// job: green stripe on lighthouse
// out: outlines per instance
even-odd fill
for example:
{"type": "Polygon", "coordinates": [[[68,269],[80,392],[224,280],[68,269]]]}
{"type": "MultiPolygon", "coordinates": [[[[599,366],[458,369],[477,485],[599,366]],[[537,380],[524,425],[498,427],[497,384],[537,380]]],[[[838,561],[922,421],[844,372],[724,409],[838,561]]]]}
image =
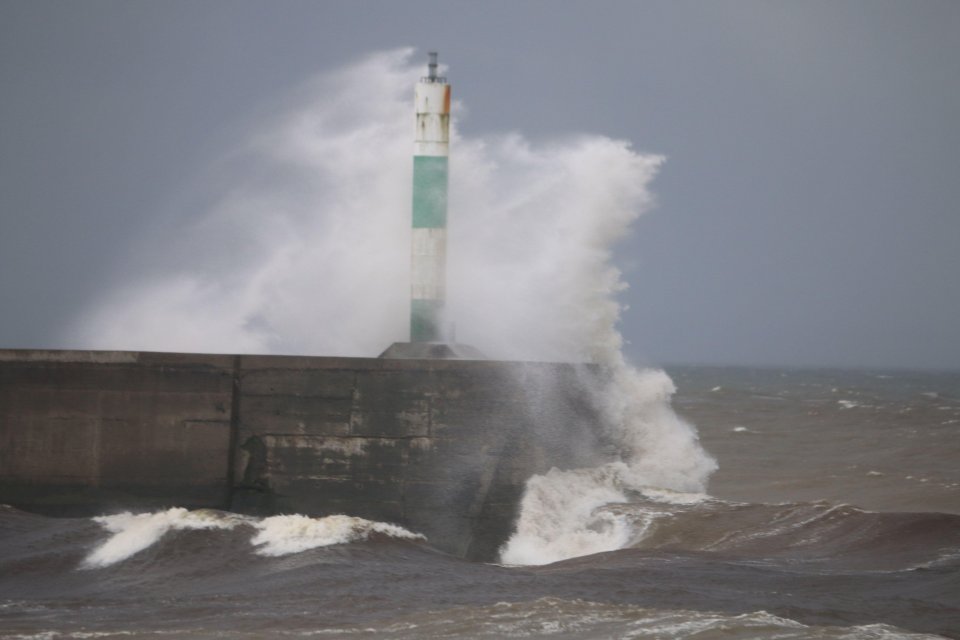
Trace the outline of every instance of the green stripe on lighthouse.
{"type": "Polygon", "coordinates": [[[413,216],[412,227],[417,228],[442,228],[446,227],[447,203],[448,166],[448,158],[443,156],[414,156],[413,194],[413,216]]]}
{"type": "Polygon", "coordinates": [[[442,332],[440,325],[443,309],[443,302],[438,300],[423,300],[413,299],[411,303],[411,342],[427,342],[436,341],[441,338],[442,332]]]}

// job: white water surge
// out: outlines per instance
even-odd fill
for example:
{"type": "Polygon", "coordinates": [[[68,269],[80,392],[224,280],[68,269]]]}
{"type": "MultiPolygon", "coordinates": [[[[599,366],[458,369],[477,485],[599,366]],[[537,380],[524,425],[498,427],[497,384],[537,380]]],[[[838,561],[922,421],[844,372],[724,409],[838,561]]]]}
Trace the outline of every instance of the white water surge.
{"type": "Polygon", "coordinates": [[[716,463],[701,447],[694,428],[683,421],[672,410],[669,400],[676,387],[663,371],[634,369],[615,353],[610,364],[611,375],[605,384],[594,391],[603,419],[602,427],[619,448],[621,459],[595,468],[564,471],[554,470],[528,480],[515,532],[501,551],[501,561],[507,564],[544,564],[582,555],[619,549],[642,534],[626,519],[601,509],[606,504],[629,501],[626,492],[635,492],[655,501],[685,503],[702,499],[708,477],[716,468],[716,463]]]}
{"type": "Polygon", "coordinates": [[[128,512],[110,516],[102,516],[93,519],[113,535],[89,554],[84,561],[84,566],[90,568],[105,567],[124,560],[150,547],[162,538],[168,531],[176,530],[231,529],[246,520],[244,518],[205,510],[191,511],[181,508],[173,508],[162,512],[134,514],[128,512]]]}
{"type": "Polygon", "coordinates": [[[423,536],[409,531],[396,525],[343,515],[312,518],[300,515],[275,516],[261,519],[209,510],[189,511],[180,507],[160,512],[135,514],[129,513],[98,517],[94,519],[112,535],[88,554],[82,565],[86,568],[102,568],[121,562],[151,547],[170,531],[216,529],[225,530],[243,526],[254,529],[250,542],[258,556],[280,556],[303,552],[311,549],[366,540],[374,533],[405,540],[424,540],[423,536]]]}
{"type": "MultiPolygon", "coordinates": [[[[87,348],[370,356],[407,337],[413,118],[412,87],[424,69],[409,49],[375,54],[354,65],[311,81],[249,132],[196,193],[187,196],[165,228],[154,228],[124,267],[125,277],[77,321],[69,341],[87,348]]],[[[610,374],[593,390],[606,440],[615,444],[620,459],[598,468],[552,472],[530,479],[516,532],[504,550],[503,561],[530,565],[619,547],[631,535],[627,528],[597,507],[626,499],[625,492],[654,488],[680,492],[702,492],[715,463],[700,447],[694,429],[676,416],[668,403],[674,386],[662,371],[638,371],[623,359],[617,323],[622,309],[615,296],[627,286],[612,261],[612,246],[630,233],[632,224],[653,202],[647,187],[664,158],[636,152],[628,142],[595,135],[566,136],[535,145],[518,134],[472,137],[459,134],[455,120],[452,134],[449,239],[449,320],[456,324],[457,339],[501,360],[596,361],[610,374]]],[[[455,97],[458,79],[450,72],[455,97]]]]}
{"type": "Polygon", "coordinates": [[[400,539],[415,540],[425,540],[422,535],[416,534],[396,525],[343,515],[334,515],[321,518],[312,518],[300,515],[284,515],[265,518],[256,525],[260,532],[250,541],[256,546],[258,554],[268,556],[280,556],[320,547],[366,540],[372,534],[377,533],[400,539]]]}

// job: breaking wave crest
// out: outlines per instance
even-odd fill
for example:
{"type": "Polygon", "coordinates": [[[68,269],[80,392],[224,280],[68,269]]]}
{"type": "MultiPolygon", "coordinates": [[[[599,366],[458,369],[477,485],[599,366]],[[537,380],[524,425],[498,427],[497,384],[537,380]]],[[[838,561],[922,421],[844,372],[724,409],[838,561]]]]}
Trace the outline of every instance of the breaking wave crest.
{"type": "Polygon", "coordinates": [[[169,530],[231,529],[243,520],[239,517],[206,510],[191,511],[181,508],[172,508],[163,512],[135,514],[125,513],[94,518],[98,523],[113,535],[88,555],[84,562],[84,566],[91,568],[103,567],[111,565],[126,559],[148,548],[161,539],[169,530]]]}
{"type": "Polygon", "coordinates": [[[365,540],[372,534],[381,534],[399,539],[416,540],[424,540],[423,535],[415,534],[397,525],[371,521],[360,518],[342,515],[335,515],[322,518],[311,518],[300,515],[286,515],[266,518],[255,525],[259,532],[250,542],[257,547],[257,553],[266,556],[278,556],[296,553],[319,547],[365,540]]]}
{"type": "Polygon", "coordinates": [[[274,516],[262,519],[210,510],[191,511],[181,508],[174,508],[161,512],[136,514],[128,513],[93,518],[112,535],[88,554],[83,563],[84,568],[103,568],[125,560],[153,546],[170,531],[209,530],[231,530],[241,527],[253,530],[250,542],[260,556],[280,556],[298,553],[320,547],[363,541],[376,534],[407,540],[424,540],[423,536],[408,531],[396,525],[342,515],[313,518],[301,515],[274,516]]]}
{"type": "Polygon", "coordinates": [[[623,548],[635,537],[639,520],[631,520],[612,511],[603,509],[606,505],[629,502],[629,494],[639,494],[660,502],[698,502],[703,499],[708,477],[716,468],[716,462],[701,447],[695,430],[676,415],[668,402],[675,389],[669,377],[661,371],[635,369],[617,357],[606,378],[594,392],[596,402],[600,407],[607,439],[617,448],[617,460],[589,469],[553,470],[528,479],[515,532],[501,550],[501,561],[507,564],[545,564],[573,557],[623,548]]]}

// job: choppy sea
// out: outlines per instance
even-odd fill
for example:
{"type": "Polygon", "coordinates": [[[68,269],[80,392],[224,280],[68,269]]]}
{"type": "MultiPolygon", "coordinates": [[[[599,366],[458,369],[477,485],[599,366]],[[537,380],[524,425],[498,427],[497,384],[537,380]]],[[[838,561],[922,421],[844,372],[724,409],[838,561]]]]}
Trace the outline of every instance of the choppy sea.
{"type": "Polygon", "coordinates": [[[292,515],[261,519],[214,511],[171,510],[144,514],[118,514],[88,519],[49,518],[0,506],[0,637],[5,638],[484,638],[527,637],[576,638],[960,638],[960,377],[959,373],[812,371],[701,367],[668,368],[677,388],[672,407],[697,427],[702,445],[719,463],[705,494],[624,492],[626,499],[597,507],[624,532],[620,548],[535,566],[473,563],[442,553],[414,532],[345,515],[314,519],[292,515]]]}

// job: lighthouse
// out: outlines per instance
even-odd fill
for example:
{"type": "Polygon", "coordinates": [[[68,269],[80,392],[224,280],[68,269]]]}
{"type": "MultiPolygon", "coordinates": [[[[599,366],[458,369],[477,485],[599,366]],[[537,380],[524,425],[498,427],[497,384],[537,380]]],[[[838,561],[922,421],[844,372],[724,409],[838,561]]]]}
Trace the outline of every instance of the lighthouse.
{"type": "Polygon", "coordinates": [[[446,79],[438,75],[437,52],[429,52],[428,75],[420,78],[414,88],[415,126],[413,164],[412,228],[411,239],[410,342],[395,342],[381,354],[380,358],[447,359],[486,359],[477,348],[455,342],[449,322],[445,315],[446,293],[448,171],[451,89],[446,79]]]}
{"type": "Polygon", "coordinates": [[[444,311],[446,296],[447,208],[449,142],[451,89],[445,78],[438,75],[437,53],[432,51],[429,55],[428,75],[421,78],[415,86],[414,98],[416,118],[415,125],[413,172],[410,333],[410,343],[444,342],[447,338],[444,329],[444,311]]]}

